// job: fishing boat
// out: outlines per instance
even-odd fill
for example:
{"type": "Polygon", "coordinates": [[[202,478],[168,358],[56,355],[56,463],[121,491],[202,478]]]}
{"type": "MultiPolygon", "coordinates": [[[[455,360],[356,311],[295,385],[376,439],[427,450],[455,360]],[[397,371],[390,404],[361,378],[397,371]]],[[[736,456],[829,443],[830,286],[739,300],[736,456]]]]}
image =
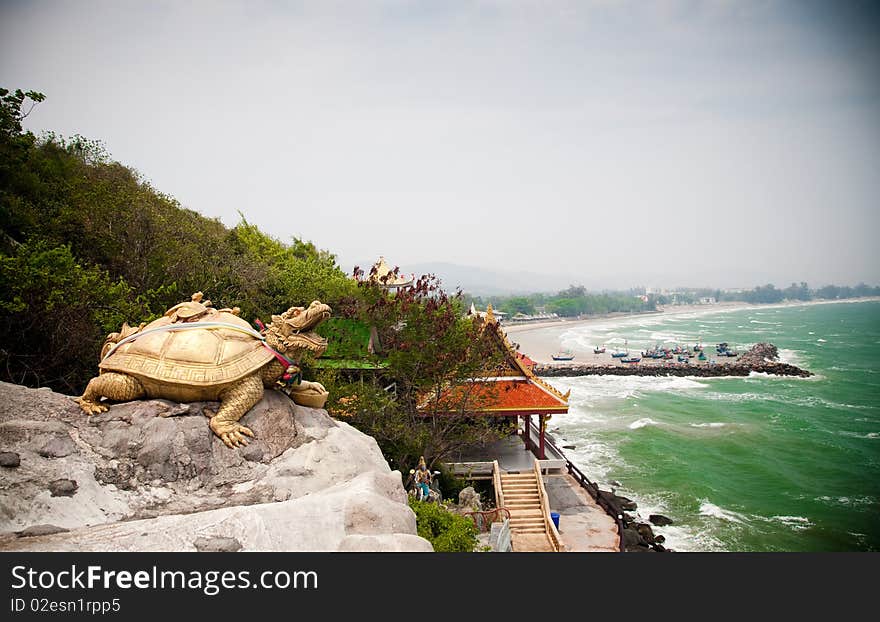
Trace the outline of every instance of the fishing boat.
{"type": "Polygon", "coordinates": [[[629,356],[628,345],[628,341],[625,341],[625,345],[626,347],[625,351],[624,351],[617,350],[610,355],[614,358],[621,358],[621,359],[629,356]]]}
{"type": "Polygon", "coordinates": [[[569,361],[574,360],[575,356],[573,352],[566,350],[568,351],[562,351],[552,355],[551,356],[554,361],[569,361]]]}
{"type": "Polygon", "coordinates": [[[600,347],[596,346],[598,347],[594,347],[594,353],[597,354],[602,354],[606,352],[606,348],[604,346],[600,348],[600,347]]]}
{"type": "Polygon", "coordinates": [[[701,350],[698,356],[698,360],[702,361],[706,361],[707,359],[707,358],[704,352],[702,351],[701,350]]]}
{"type": "Polygon", "coordinates": [[[685,355],[678,355],[677,359],[679,363],[680,362],[686,363],[689,362],[689,357],[685,355]]]}
{"type": "Polygon", "coordinates": [[[623,357],[625,358],[621,358],[621,362],[626,363],[638,363],[642,360],[641,359],[640,357],[623,357]]]}

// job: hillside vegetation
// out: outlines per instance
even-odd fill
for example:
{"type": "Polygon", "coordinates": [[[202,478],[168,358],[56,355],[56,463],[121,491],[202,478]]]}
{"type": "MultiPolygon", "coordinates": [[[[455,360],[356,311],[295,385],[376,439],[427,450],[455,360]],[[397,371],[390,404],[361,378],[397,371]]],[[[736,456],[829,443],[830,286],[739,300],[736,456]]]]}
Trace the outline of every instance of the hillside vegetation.
{"type": "Polygon", "coordinates": [[[106,334],[118,330],[123,321],[146,322],[200,289],[219,307],[237,305],[248,321],[317,299],[335,304],[354,294],[356,286],[337,265],[333,255],[297,238],[285,245],[243,219],[233,229],[181,206],[175,199],[150,186],[138,172],[110,158],[99,143],[81,137],[65,138],[50,134],[39,137],[22,129],[21,121],[43,97],[40,93],[0,90],[0,345],[0,380],[49,388],[68,393],[79,393],[96,370],[100,346],[106,334]]]}

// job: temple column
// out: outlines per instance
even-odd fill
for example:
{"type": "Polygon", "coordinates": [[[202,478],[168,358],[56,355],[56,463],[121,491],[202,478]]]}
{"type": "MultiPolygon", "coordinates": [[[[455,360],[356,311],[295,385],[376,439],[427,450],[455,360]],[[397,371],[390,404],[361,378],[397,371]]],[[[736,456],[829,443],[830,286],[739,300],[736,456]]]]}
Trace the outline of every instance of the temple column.
{"type": "Polygon", "coordinates": [[[524,441],[526,450],[531,450],[530,429],[531,415],[524,415],[524,441]]]}
{"type": "Polygon", "coordinates": [[[539,459],[544,460],[545,458],[545,419],[544,415],[538,415],[539,419],[539,459]]]}

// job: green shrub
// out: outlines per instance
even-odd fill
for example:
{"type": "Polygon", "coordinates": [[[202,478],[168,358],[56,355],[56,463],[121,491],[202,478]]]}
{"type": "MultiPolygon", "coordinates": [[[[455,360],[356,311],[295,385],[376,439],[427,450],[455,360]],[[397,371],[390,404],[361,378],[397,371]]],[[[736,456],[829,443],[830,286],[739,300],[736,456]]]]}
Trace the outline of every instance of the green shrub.
{"type": "Polygon", "coordinates": [[[470,552],[474,551],[478,543],[476,536],[477,531],[471,519],[448,511],[434,503],[425,502],[409,497],[409,505],[416,514],[418,535],[430,541],[436,552],[470,552]]]}

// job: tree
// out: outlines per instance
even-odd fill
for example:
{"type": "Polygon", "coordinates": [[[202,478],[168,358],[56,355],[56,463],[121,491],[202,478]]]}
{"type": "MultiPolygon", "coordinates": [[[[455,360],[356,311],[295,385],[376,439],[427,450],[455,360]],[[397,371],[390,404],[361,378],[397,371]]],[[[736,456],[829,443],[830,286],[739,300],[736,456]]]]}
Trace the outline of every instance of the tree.
{"type": "Polygon", "coordinates": [[[771,284],[766,284],[768,285],[758,286],[753,290],[746,293],[745,298],[747,302],[756,303],[774,303],[782,301],[783,297],[783,293],[771,284]]]}
{"type": "Polygon", "coordinates": [[[360,297],[359,318],[376,328],[386,352],[382,374],[349,383],[333,374],[328,381],[334,384],[328,409],[348,414],[353,425],[376,439],[386,457],[404,471],[423,454],[432,466],[461,446],[492,442],[510,433],[506,422],[471,415],[494,397],[479,380],[483,373],[499,365],[503,357],[484,331],[480,320],[463,316],[459,293],[449,297],[440,287],[434,275],[424,275],[411,286],[392,294],[368,280],[360,281],[360,297]]]}
{"type": "Polygon", "coordinates": [[[782,292],[786,300],[797,300],[806,301],[811,299],[811,292],[806,282],[802,282],[799,284],[793,283],[782,292]]]}
{"type": "Polygon", "coordinates": [[[512,297],[507,299],[500,305],[500,309],[509,314],[513,315],[519,313],[530,315],[535,313],[535,308],[531,300],[526,297],[512,297]]]}

